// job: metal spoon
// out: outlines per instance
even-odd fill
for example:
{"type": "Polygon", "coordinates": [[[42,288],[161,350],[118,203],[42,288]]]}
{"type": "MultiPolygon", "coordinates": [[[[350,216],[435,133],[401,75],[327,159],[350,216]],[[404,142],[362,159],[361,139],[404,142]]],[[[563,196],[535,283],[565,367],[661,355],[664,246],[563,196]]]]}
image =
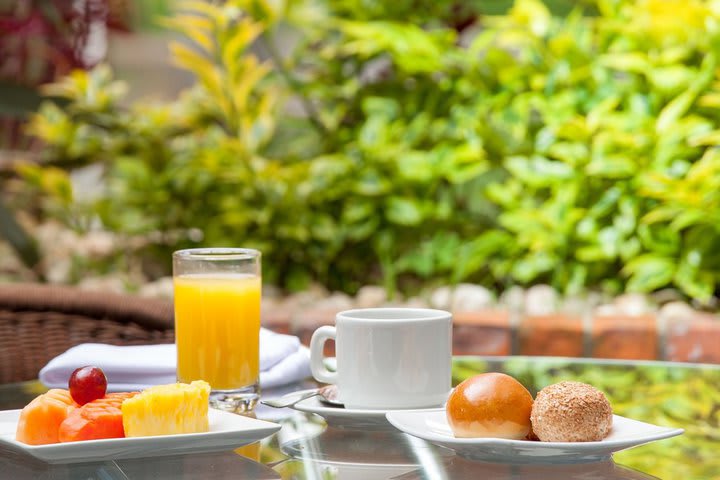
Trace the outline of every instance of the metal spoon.
{"type": "Polygon", "coordinates": [[[329,405],[339,407],[343,407],[343,404],[337,400],[337,386],[333,385],[327,385],[316,389],[306,392],[298,397],[294,397],[289,400],[278,399],[274,400],[261,400],[261,403],[273,408],[280,408],[291,407],[304,400],[315,396],[319,397],[320,401],[329,405]]]}

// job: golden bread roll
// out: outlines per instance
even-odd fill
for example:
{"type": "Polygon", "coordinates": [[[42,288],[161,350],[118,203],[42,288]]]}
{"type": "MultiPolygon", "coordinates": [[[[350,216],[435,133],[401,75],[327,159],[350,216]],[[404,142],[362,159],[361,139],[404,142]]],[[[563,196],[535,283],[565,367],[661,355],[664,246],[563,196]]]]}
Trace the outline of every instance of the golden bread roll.
{"type": "Polygon", "coordinates": [[[485,373],[468,378],[457,386],[449,397],[446,408],[448,422],[455,436],[460,438],[489,437],[511,439],[525,439],[531,428],[530,415],[533,403],[533,398],[526,388],[513,377],[500,373],[485,373]]]}

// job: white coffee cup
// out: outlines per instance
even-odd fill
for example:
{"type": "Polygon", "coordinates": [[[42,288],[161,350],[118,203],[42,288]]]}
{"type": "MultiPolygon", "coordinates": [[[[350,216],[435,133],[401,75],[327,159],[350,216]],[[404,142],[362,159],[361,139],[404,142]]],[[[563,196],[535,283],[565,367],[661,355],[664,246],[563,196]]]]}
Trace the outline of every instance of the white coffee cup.
{"type": "Polygon", "coordinates": [[[422,408],[440,406],[445,402],[451,388],[452,337],[452,314],[445,311],[429,309],[397,308],[371,308],[345,311],[337,314],[335,326],[323,326],[315,331],[311,340],[311,371],[317,381],[338,385],[339,400],[349,409],[389,409],[422,408]],[[328,338],[336,341],[336,356],[337,372],[331,372],[324,366],[323,347],[328,338]]]}

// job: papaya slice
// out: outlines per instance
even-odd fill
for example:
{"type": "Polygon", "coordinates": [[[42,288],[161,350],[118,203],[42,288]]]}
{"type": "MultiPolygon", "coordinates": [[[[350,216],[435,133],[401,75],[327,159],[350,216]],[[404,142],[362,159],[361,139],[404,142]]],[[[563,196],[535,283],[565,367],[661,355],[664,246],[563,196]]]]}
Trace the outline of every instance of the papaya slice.
{"type": "Polygon", "coordinates": [[[68,390],[60,389],[52,389],[47,392],[38,396],[22,409],[18,422],[16,432],[16,439],[21,442],[32,445],[41,445],[59,443],[58,433],[60,425],[64,422],[73,411],[77,410],[78,406],[71,396],[68,390]]]}
{"type": "Polygon", "coordinates": [[[108,394],[104,397],[90,402],[76,409],[68,415],[66,419],[59,425],[58,438],[60,442],[68,442],[115,438],[121,438],[125,436],[123,425],[121,407],[123,401],[135,395],[139,392],[119,392],[108,394]]]}

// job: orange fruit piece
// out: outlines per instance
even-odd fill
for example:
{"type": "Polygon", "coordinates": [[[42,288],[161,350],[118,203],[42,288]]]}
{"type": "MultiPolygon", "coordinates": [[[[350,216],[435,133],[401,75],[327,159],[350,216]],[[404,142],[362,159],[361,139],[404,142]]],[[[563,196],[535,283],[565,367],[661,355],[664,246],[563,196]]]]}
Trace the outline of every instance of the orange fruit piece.
{"type": "Polygon", "coordinates": [[[59,443],[58,431],[60,426],[78,406],[71,396],[68,390],[60,389],[52,389],[47,392],[38,396],[22,409],[17,426],[16,439],[21,442],[32,445],[39,445],[59,443]]]}
{"type": "Polygon", "coordinates": [[[135,395],[139,392],[119,392],[108,394],[104,397],[90,402],[74,410],[59,426],[58,437],[60,442],[67,442],[115,438],[121,438],[125,436],[123,425],[121,407],[123,401],[135,395]]]}

